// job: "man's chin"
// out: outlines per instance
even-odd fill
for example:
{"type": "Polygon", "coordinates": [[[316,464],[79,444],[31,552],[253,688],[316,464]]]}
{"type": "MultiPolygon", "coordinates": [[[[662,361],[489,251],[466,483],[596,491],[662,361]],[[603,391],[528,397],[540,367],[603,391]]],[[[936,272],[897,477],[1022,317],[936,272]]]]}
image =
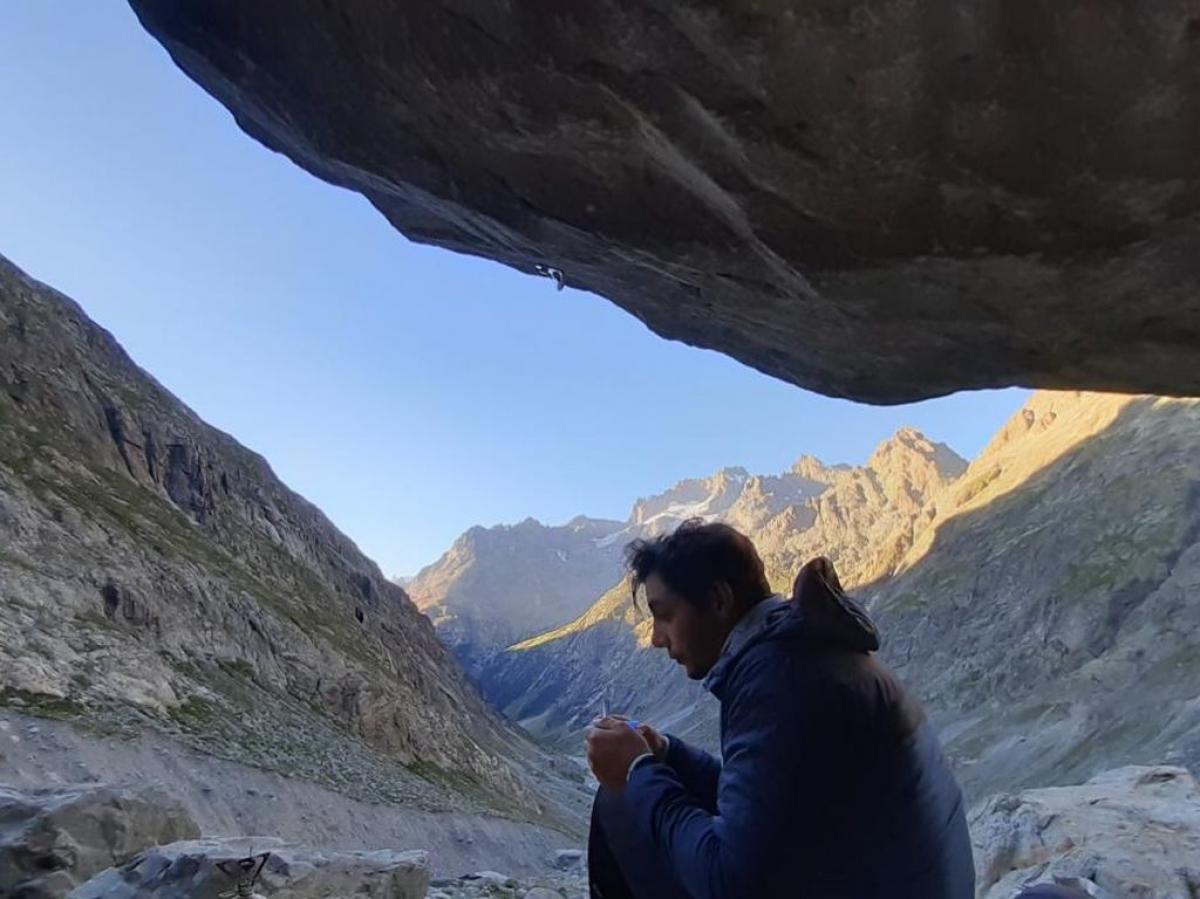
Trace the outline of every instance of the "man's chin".
{"type": "Polygon", "coordinates": [[[710,665],[701,668],[683,659],[670,656],[671,660],[684,669],[687,677],[692,680],[701,680],[705,677],[712,666],[710,665]]]}

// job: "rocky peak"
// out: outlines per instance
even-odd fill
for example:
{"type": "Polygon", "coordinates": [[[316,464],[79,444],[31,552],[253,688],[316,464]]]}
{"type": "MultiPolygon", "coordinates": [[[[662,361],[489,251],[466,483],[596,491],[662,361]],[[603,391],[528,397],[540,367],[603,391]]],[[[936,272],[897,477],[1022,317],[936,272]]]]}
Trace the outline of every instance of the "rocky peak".
{"type": "Polygon", "coordinates": [[[407,587],[415,603],[434,621],[443,640],[461,651],[460,656],[471,671],[474,647],[503,647],[551,626],[571,620],[610,582],[612,570],[619,565],[621,542],[612,538],[624,527],[623,523],[578,516],[563,525],[553,526],[528,518],[516,524],[469,528],[438,560],[421,570],[407,587]]]}
{"type": "Polygon", "coordinates": [[[789,470],[791,474],[819,483],[831,483],[839,471],[845,470],[848,466],[842,465],[828,466],[819,459],[810,454],[803,454],[795,461],[789,470]]]}
{"type": "Polygon", "coordinates": [[[1034,465],[1047,461],[1050,454],[1089,438],[1112,423],[1129,398],[1125,395],[1085,393],[1077,391],[1038,391],[1031,396],[1019,412],[1010,418],[987,445],[976,462],[983,463],[1004,456],[1027,455],[1027,448],[1035,445],[1041,448],[1030,454],[1029,463],[1034,465]]]}
{"type": "Polygon", "coordinates": [[[910,507],[922,505],[947,484],[961,476],[968,466],[967,462],[945,444],[932,442],[916,428],[905,426],[878,446],[867,463],[867,469],[878,481],[882,489],[892,503],[910,507]]]}
{"type": "MultiPolygon", "coordinates": [[[[775,588],[786,591],[796,571],[812,555],[829,552],[837,558],[848,584],[859,583],[908,549],[919,509],[966,465],[949,448],[931,441],[914,429],[904,429],[879,447],[867,468],[825,464],[811,456],[802,456],[788,471],[777,475],[752,475],[743,467],[726,467],[705,478],[685,479],[659,494],[637,500],[625,525],[576,518],[561,530],[530,526],[529,541],[516,544],[513,528],[472,529],[469,553],[459,543],[409,586],[416,602],[432,616],[443,638],[474,659],[480,640],[499,650],[515,619],[535,628],[521,638],[549,632],[567,634],[613,616],[612,609],[600,615],[586,605],[621,577],[621,549],[630,539],[666,534],[689,518],[726,522],[751,536],[760,550],[775,588]],[[599,567],[588,569],[601,581],[587,597],[574,592],[584,582],[572,579],[577,561],[599,561],[599,567]],[[594,548],[564,544],[566,532],[596,534],[594,548]],[[890,544],[885,560],[880,558],[874,542],[884,530],[903,534],[890,544]],[[512,590],[515,570],[527,571],[520,591],[512,590]],[[504,548],[490,553],[482,548],[493,541],[504,548]]],[[[467,668],[478,672],[477,658],[467,668]]]]}
{"type": "Polygon", "coordinates": [[[749,479],[749,473],[742,467],[727,467],[719,470],[707,478],[685,479],[663,493],[636,501],[630,514],[629,522],[631,526],[656,533],[663,533],[686,519],[696,517],[711,519],[726,511],[737,499],[749,479]]]}
{"type": "Polygon", "coordinates": [[[1093,394],[1076,392],[1040,391],[1031,396],[1024,406],[1007,421],[961,476],[946,485],[930,508],[927,525],[916,537],[901,566],[911,566],[930,549],[941,526],[955,517],[984,506],[1009,493],[1111,426],[1133,398],[1116,394],[1093,394]]]}
{"type": "Polygon", "coordinates": [[[944,443],[932,441],[919,430],[911,426],[903,426],[895,434],[877,447],[867,463],[867,467],[881,474],[899,469],[910,473],[919,468],[927,469],[934,478],[944,481],[953,479],[961,475],[969,463],[944,443]]]}
{"type": "Polygon", "coordinates": [[[623,523],[611,520],[593,518],[583,515],[578,515],[566,523],[563,527],[574,533],[587,535],[597,539],[602,539],[621,528],[623,523]]]}

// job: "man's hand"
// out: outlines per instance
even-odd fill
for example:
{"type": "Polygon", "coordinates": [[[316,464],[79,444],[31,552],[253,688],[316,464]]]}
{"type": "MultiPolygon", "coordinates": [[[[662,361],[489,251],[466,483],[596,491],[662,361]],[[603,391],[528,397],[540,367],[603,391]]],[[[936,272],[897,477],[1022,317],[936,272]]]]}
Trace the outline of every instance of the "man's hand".
{"type": "Polygon", "coordinates": [[[650,725],[641,724],[636,728],[646,741],[650,749],[658,761],[665,761],[668,745],[667,739],[650,725]]]}
{"type": "MultiPolygon", "coordinates": [[[[667,738],[650,725],[633,722],[637,731],[642,734],[655,758],[659,761],[665,761],[669,745],[667,738]]],[[[625,714],[613,714],[594,717],[591,723],[592,728],[596,726],[604,720],[621,722],[629,724],[630,720],[625,714]]]]}
{"type": "Polygon", "coordinates": [[[652,751],[647,739],[639,731],[632,728],[623,720],[613,717],[606,717],[593,722],[587,734],[587,754],[590,767],[602,786],[619,791],[625,788],[630,765],[638,756],[652,751]]]}

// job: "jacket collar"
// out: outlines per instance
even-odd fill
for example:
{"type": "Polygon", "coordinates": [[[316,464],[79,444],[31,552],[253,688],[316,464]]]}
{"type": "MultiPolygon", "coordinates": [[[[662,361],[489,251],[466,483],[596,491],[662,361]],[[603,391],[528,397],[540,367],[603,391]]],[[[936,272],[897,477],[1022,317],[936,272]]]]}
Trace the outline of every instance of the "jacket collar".
{"type": "Polygon", "coordinates": [[[727,636],[718,660],[702,682],[704,688],[719,698],[719,691],[734,661],[744,650],[777,627],[781,619],[787,615],[790,606],[782,597],[775,595],[762,600],[747,610],[727,636]]]}
{"type": "Polygon", "coordinates": [[[879,633],[863,607],[844,592],[831,562],[824,558],[818,558],[805,565],[795,583],[793,599],[789,602],[776,594],[751,607],[736,624],[727,637],[718,660],[702,683],[704,687],[718,699],[740,656],[751,646],[768,639],[798,639],[808,646],[844,652],[869,653],[878,650],[880,643],[879,633]]]}

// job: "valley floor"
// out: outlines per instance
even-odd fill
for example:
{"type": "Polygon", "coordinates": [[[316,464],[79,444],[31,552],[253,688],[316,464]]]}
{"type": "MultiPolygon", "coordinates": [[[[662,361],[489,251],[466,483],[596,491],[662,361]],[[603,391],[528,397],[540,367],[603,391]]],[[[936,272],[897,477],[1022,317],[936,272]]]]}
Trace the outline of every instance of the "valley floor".
{"type": "Polygon", "coordinates": [[[521,878],[540,878],[550,870],[557,850],[581,847],[581,836],[497,817],[456,812],[440,813],[358,801],[316,784],[196,752],[172,739],[149,731],[133,738],[95,735],[66,722],[3,711],[0,715],[0,782],[24,790],[71,783],[157,781],[182,801],[205,834],[228,836],[267,835],[330,849],[427,849],[434,878],[449,878],[483,870],[496,870],[521,878]]]}

